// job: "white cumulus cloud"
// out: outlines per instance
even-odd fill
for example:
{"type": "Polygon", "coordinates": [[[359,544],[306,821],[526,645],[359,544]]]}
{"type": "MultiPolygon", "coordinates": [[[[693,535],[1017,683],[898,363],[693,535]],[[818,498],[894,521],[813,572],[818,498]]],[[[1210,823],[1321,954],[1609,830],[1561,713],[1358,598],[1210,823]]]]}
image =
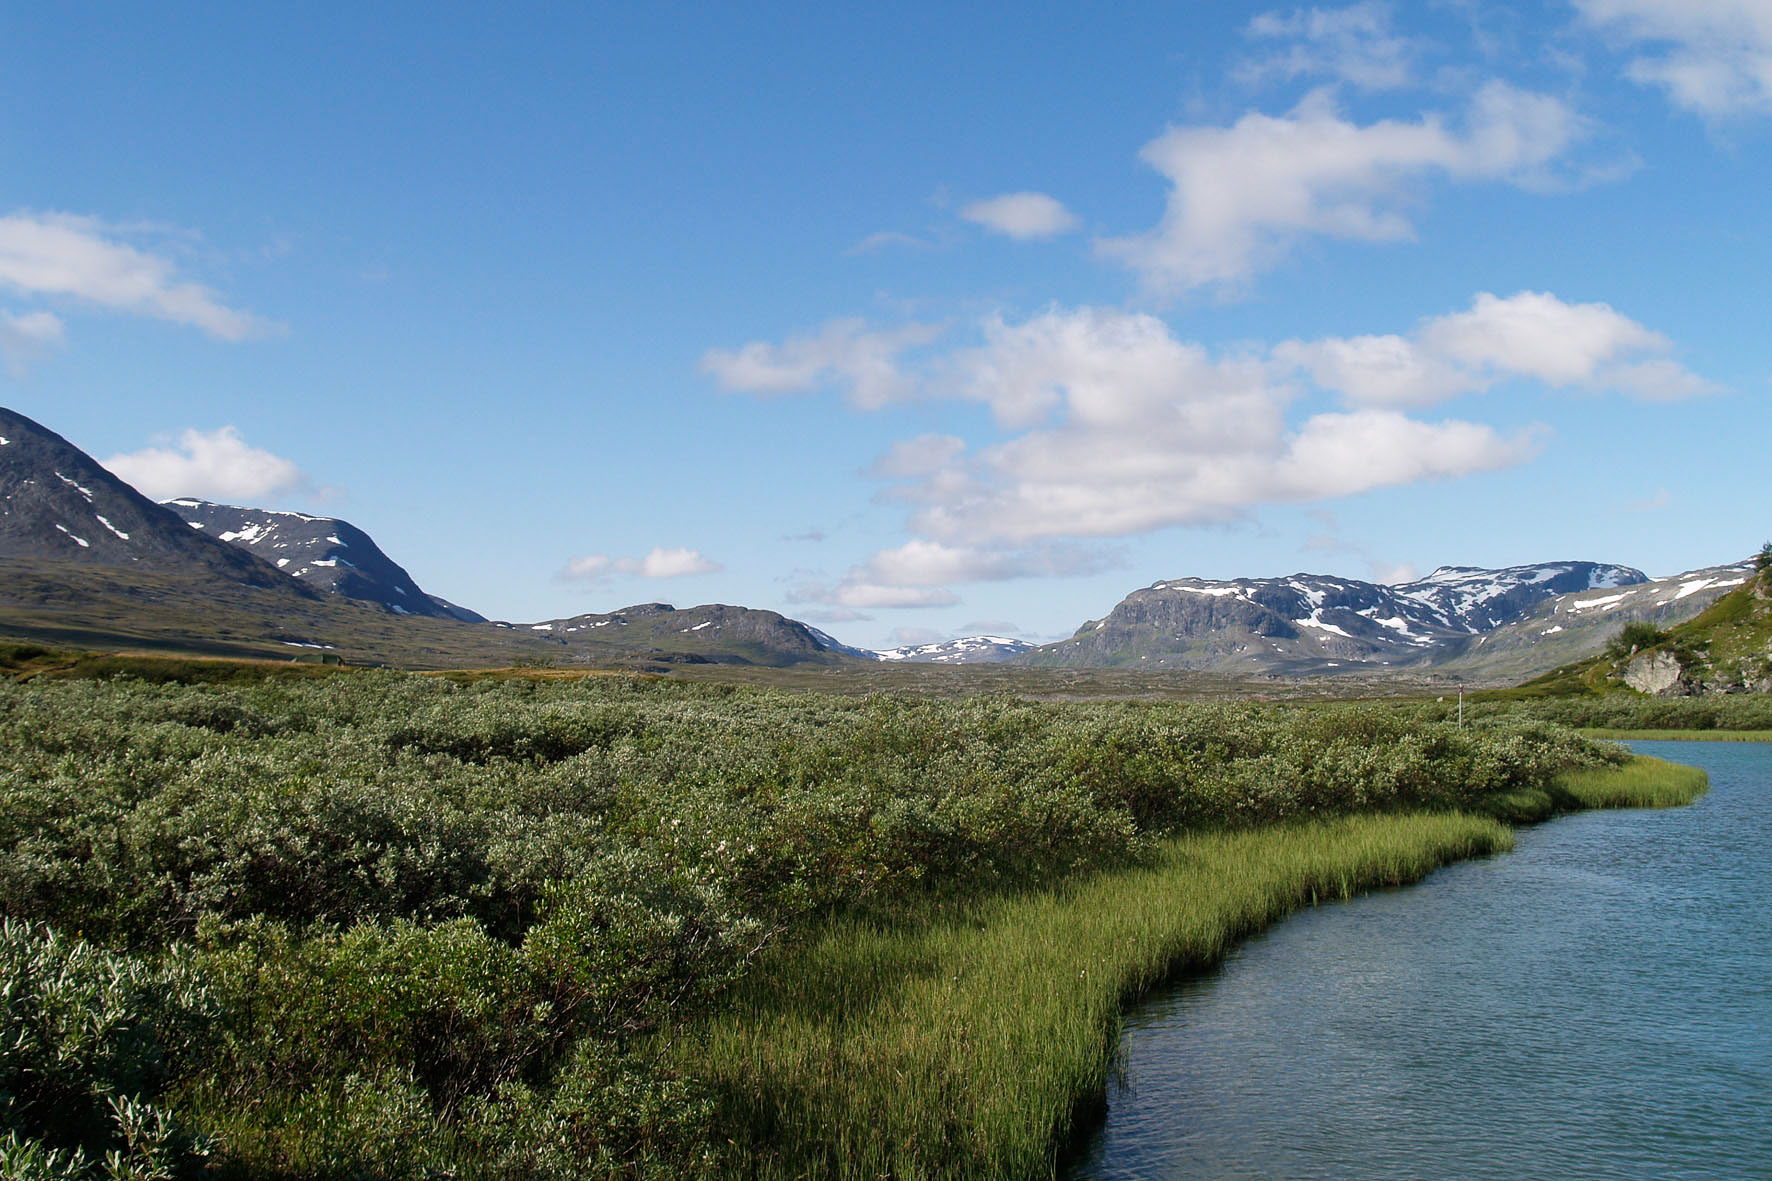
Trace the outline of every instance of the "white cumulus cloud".
{"type": "Polygon", "coordinates": [[[1569,303],[1549,293],[1522,292],[1506,298],[1480,292],[1466,309],[1422,320],[1413,330],[1216,351],[1177,337],[1165,321],[1149,314],[1104,307],[1054,308],[1018,321],[994,315],[978,323],[976,340],[901,374],[921,398],[979,403],[991,411],[999,436],[976,448],[957,435],[925,434],[898,441],[867,472],[884,483],[879,498],[906,505],[912,540],[878,552],[834,582],[804,584],[798,600],[863,608],[954,602],[950,585],[977,581],[1093,573],[1117,561],[1102,540],[1239,520],[1264,505],[1313,502],[1508,468],[1535,458],[1547,440],[1542,428],[1506,429],[1474,419],[1426,417],[1420,409],[1455,395],[1478,395],[1501,380],[1532,381],[1547,389],[1664,400],[1715,388],[1673,360],[1668,338],[1601,303],[1569,303]],[[1313,390],[1339,395],[1342,407],[1308,414],[1300,403],[1313,390]]]}
{"type": "Polygon", "coordinates": [[[1602,303],[1568,303],[1550,293],[1525,291],[1506,298],[1479,292],[1468,310],[1424,320],[1410,336],[1384,335],[1285,342],[1273,349],[1276,361],[1307,371],[1317,385],[1340,392],[1352,402],[1372,406],[1424,405],[1484,388],[1503,378],[1527,378],[1552,388],[1618,392],[1644,400],[1667,401],[1713,392],[1716,387],[1667,357],[1673,346],[1667,338],[1602,303]]]}
{"type": "Polygon", "coordinates": [[[1145,234],[1098,241],[1099,252],[1138,271],[1153,290],[1175,291],[1213,284],[1238,284],[1279,262],[1299,241],[1313,235],[1369,242],[1404,241],[1414,230],[1404,210],[1423,184],[1436,178],[1464,181],[1503,181],[1530,187],[1550,184],[1554,163],[1589,132],[1589,122],[1555,97],[1523,91],[1496,80],[1476,91],[1457,127],[1433,112],[1414,120],[1387,119],[1362,126],[1341,116],[1331,90],[1317,90],[1282,117],[1250,112],[1230,126],[1174,127],[1143,148],[1141,157],[1169,181],[1171,190],[1162,223],[1145,234]]]}
{"type": "Polygon", "coordinates": [[[961,218],[1017,240],[1030,240],[1054,237],[1078,228],[1078,219],[1060,202],[1047,194],[1023,191],[968,203],[960,212],[961,218]]]}
{"type": "Polygon", "coordinates": [[[137,451],[114,455],[102,462],[106,468],[151,499],[160,500],[189,496],[259,507],[265,498],[292,493],[314,492],[314,484],[295,462],[247,443],[237,428],[230,424],[208,433],[191,428],[180,433],[176,445],[148,447],[137,451]]]}
{"type": "Polygon", "coordinates": [[[701,360],[700,369],[727,390],[769,395],[806,393],[834,383],[845,387],[852,403],[871,410],[908,396],[914,388],[897,363],[901,353],[934,340],[943,330],[937,326],[914,324],[889,332],[870,332],[858,318],[830,320],[815,333],[794,337],[781,344],[753,341],[736,350],[710,349],[701,360]]]}
{"type": "Polygon", "coordinates": [[[648,578],[669,578],[714,573],[724,568],[720,564],[707,558],[698,551],[683,547],[654,547],[640,560],[639,573],[648,578]]]}
{"type": "Polygon", "coordinates": [[[910,579],[903,565],[913,560],[929,568],[959,552],[996,554],[1013,576],[1056,572],[1048,563],[1027,561],[1026,548],[1066,538],[1106,538],[1234,519],[1261,504],[1342,496],[1383,486],[1464,475],[1520,463],[1537,449],[1530,436],[1505,437],[1488,426],[1467,422],[1425,422],[1386,412],[1329,413],[1290,425],[1287,411],[1297,392],[1277,363],[1260,355],[1213,356],[1197,344],[1177,340],[1163,322],[1149,315],[1099,308],[1049,311],[1020,323],[987,321],[984,346],[954,355],[945,379],[952,394],[989,403],[1000,422],[1021,433],[898,485],[894,494],[914,505],[911,524],[918,536],[941,547],[915,546],[876,557],[872,573],[910,579]]]}
{"type": "Polygon", "coordinates": [[[1627,43],[1649,49],[1629,62],[1627,73],[1634,81],[1663,88],[1675,106],[1710,118],[1772,113],[1772,2],[1760,0],[1574,0],[1586,21],[1627,43]]]}
{"type": "Polygon", "coordinates": [[[194,326],[215,337],[233,342],[274,331],[276,326],[226,304],[214,290],[180,276],[172,260],[129,245],[95,219],[61,213],[37,214],[21,212],[0,217],[0,286],[27,297],[70,299],[112,311],[141,315],[194,326]]]}

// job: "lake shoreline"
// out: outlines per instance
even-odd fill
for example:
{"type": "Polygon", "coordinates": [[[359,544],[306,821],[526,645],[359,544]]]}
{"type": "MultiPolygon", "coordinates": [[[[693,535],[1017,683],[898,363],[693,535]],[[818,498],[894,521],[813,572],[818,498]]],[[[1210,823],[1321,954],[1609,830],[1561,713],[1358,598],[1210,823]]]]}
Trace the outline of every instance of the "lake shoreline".
{"type": "Polygon", "coordinates": [[[1513,827],[1596,806],[1667,806],[1696,798],[1706,787],[1703,772],[1639,756],[1622,767],[1565,776],[1545,788],[1496,796],[1486,810],[1368,814],[1172,838],[1152,866],[1109,872],[1052,891],[983,902],[916,929],[885,930],[858,923],[840,924],[759,974],[740,1009],[711,1024],[680,1066],[715,1081],[725,1127],[739,1129],[735,1167],[749,1175],[966,1174],[1053,1177],[1100,1122],[1126,1005],[1164,983],[1215,966],[1237,943],[1305,906],[1416,882],[1444,865],[1511,849],[1513,827]],[[783,999],[812,977],[820,978],[819,1004],[795,1004],[783,999]],[[807,1134],[817,1127],[840,1135],[827,1142],[807,1134]]]}
{"type": "Polygon", "coordinates": [[[1772,730],[1678,729],[1674,730],[1586,728],[1578,728],[1576,732],[1587,738],[1610,741],[1701,741],[1724,742],[1772,742],[1772,730]]]}
{"type": "Polygon", "coordinates": [[[1635,749],[1703,769],[1682,778],[1703,788],[1703,803],[1666,814],[1635,808],[1599,808],[1519,830],[1514,854],[1460,864],[1414,889],[1302,914],[1244,944],[1220,969],[1161,991],[1127,1011],[1123,1070],[1110,1085],[1108,1114],[1074,1160],[1071,1181],[1174,1176],[1291,1176],[1318,1181],[1352,1177],[1465,1176],[1492,1181],[1531,1174],[1606,1177],[1751,1175],[1772,1145],[1755,1110],[1765,1080],[1766,996],[1729,987],[1729,982],[1763,977],[1765,950],[1751,939],[1765,872],[1746,863],[1764,843],[1772,746],[1646,744],[1635,749]]]}

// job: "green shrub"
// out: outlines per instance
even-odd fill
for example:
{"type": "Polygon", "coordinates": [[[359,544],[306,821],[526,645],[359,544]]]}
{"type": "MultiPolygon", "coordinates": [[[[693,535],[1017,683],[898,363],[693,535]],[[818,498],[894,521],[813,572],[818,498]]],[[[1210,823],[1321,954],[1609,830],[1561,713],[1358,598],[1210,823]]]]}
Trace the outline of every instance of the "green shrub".
{"type": "Polygon", "coordinates": [[[85,1176],[102,1166],[109,1177],[169,1177],[200,1162],[204,1144],[183,1132],[167,1110],[157,1105],[175,1061],[189,1068],[199,1057],[204,1028],[216,1012],[211,995],[187,957],[174,956],[157,965],[115,954],[40,926],[7,919],[0,922],[0,1128],[8,1138],[0,1147],[5,1176],[85,1176]]]}
{"type": "Polygon", "coordinates": [[[1169,835],[1379,809],[1459,809],[1619,755],[1548,723],[1568,717],[1480,711],[1460,730],[1440,707],[1042,704],[1009,699],[832,698],[617,678],[545,683],[359,673],[210,685],[93,679],[0,683],[0,915],[75,932],[108,948],[54,954],[155,980],[199,971],[214,1001],[156,1009],[150,994],[117,986],[115,1004],[147,1014],[84,1049],[57,1092],[38,1069],[10,1131],[19,1170],[90,1169],[110,1149],[151,1159],[165,1112],[216,1135],[224,1171],[279,1176],[537,1176],[713,1168],[703,1084],[673,1071],[657,1047],[727,1002],[765,944],[803,941],[829,918],[904,930],[986,895],[1013,895],[1110,868],[1148,863],[1169,835]]]}
{"type": "Polygon", "coordinates": [[[1614,660],[1621,660],[1639,651],[1652,649],[1665,643],[1669,633],[1648,622],[1627,622],[1607,644],[1607,655],[1614,660]]]}

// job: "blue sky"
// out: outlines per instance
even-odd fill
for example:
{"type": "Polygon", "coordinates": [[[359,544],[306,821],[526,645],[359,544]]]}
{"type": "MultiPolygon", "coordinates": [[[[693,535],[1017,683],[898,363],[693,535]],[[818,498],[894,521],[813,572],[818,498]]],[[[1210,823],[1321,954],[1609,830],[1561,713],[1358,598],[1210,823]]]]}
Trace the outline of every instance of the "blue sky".
{"type": "Polygon", "coordinates": [[[1028,6],[564,6],[11,6],[1,12],[0,234],[0,393],[148,491],[339,515],[365,528],[428,589],[496,617],[527,621],[656,600],[772,607],[868,647],[986,631],[1056,639],[1154,579],[1320,572],[1393,580],[1449,563],[1495,566],[1565,558],[1617,561],[1660,574],[1741,557],[1762,541],[1771,301],[1772,0],[1507,4],[1128,4],[1089,13],[1028,6]]]}

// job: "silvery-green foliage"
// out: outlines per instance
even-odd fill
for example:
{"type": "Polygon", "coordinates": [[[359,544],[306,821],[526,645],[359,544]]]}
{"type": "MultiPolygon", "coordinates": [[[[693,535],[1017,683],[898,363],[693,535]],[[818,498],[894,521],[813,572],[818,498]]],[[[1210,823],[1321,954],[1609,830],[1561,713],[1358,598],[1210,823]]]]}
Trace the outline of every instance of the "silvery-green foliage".
{"type": "Polygon", "coordinates": [[[77,1114],[83,1134],[22,1133],[8,1152],[35,1154],[33,1169],[118,1167],[153,1171],[168,1077],[194,1110],[246,1135],[260,1162],[290,1174],[417,1176],[455,1168],[453,1153],[470,1152],[490,1176],[707,1168],[702,1122],[710,1097],[645,1049],[715,1009],[761,950],[843,912],[897,921],[947,901],[1142,859],[1166,833],[1364,809],[1461,806],[1619,755],[1545,724],[1479,716],[1461,730],[1437,707],[1025,703],[1014,699],[830,698],[624,678],[458,684],[443,678],[355,672],[322,680],[209,687],[92,681],[0,685],[0,912],[94,939],[110,950],[16,922],[7,935],[12,974],[49,978],[43,963],[76,963],[62,1008],[35,1002],[12,1062],[35,1061],[30,1091],[0,1065],[3,1110],[77,1114]],[[92,1029],[56,1013],[138,1013],[92,1029]],[[47,1080],[80,1102],[44,1108],[47,1080]]]}
{"type": "Polygon", "coordinates": [[[214,998],[187,953],[169,954],[156,963],[108,952],[83,940],[9,918],[0,922],[0,1128],[8,1132],[9,1176],[13,1164],[26,1173],[73,1169],[82,1176],[102,1166],[104,1176],[141,1179],[169,1177],[202,1152],[200,1143],[182,1133],[170,1113],[155,1105],[176,1064],[198,1061],[209,1023],[218,1014],[214,998]]]}

